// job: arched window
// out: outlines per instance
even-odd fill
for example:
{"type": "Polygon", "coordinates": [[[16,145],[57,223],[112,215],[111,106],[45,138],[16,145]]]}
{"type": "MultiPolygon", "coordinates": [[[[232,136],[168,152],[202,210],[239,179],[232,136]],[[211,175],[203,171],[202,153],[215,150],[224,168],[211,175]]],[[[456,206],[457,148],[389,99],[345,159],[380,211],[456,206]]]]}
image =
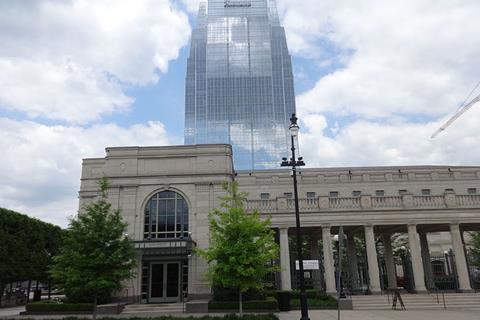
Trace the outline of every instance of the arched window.
{"type": "Polygon", "coordinates": [[[183,237],[188,237],[188,207],[184,198],[178,193],[171,191],[162,191],[151,197],[147,203],[145,209],[144,239],[180,238],[183,237]]]}

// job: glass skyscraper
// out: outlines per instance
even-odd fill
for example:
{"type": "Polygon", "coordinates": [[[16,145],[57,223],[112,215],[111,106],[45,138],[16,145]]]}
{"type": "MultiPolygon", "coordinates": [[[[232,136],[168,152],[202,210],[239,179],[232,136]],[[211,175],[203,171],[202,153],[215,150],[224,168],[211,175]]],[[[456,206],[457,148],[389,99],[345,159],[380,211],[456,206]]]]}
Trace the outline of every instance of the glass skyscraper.
{"type": "Polygon", "coordinates": [[[185,114],[185,144],[228,143],[233,147],[234,163],[236,170],[248,170],[278,168],[282,157],[288,155],[288,125],[291,114],[295,112],[295,101],[291,58],[288,51],[284,29],[280,24],[274,0],[211,0],[200,5],[197,24],[192,33],[190,53],[187,64],[185,114]]]}

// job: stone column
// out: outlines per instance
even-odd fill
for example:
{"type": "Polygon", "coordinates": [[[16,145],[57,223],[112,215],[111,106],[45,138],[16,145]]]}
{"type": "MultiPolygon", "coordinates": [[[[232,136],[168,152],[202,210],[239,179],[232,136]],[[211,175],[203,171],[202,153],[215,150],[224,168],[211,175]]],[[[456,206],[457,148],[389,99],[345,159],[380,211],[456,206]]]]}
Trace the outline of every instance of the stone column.
{"type": "Polygon", "coordinates": [[[419,235],[420,240],[421,252],[425,276],[426,285],[428,289],[432,288],[436,288],[435,287],[433,279],[433,273],[431,264],[431,260],[428,242],[427,233],[422,231],[419,235]]]}
{"type": "Polygon", "coordinates": [[[365,234],[367,257],[368,263],[369,283],[369,287],[372,294],[377,294],[381,292],[379,277],[379,268],[378,264],[376,246],[373,227],[372,225],[365,225],[365,234]]]}
{"type": "Polygon", "coordinates": [[[288,228],[284,227],[279,228],[280,247],[280,251],[281,285],[281,290],[291,290],[291,282],[290,259],[289,245],[288,236],[288,228]]]}
{"type": "Polygon", "coordinates": [[[388,285],[388,289],[396,289],[397,287],[397,280],[394,260],[391,242],[391,235],[389,234],[383,234],[382,239],[384,247],[384,256],[386,265],[387,273],[388,285]]]}
{"type": "MultiPolygon", "coordinates": [[[[319,261],[320,257],[319,247],[318,245],[319,235],[318,230],[313,230],[315,231],[311,233],[311,242],[310,247],[311,255],[311,259],[319,261]]],[[[320,270],[312,270],[312,275],[313,285],[315,289],[320,290],[322,289],[321,277],[320,270]]]]}
{"type": "Polygon", "coordinates": [[[347,236],[347,257],[349,269],[350,276],[352,284],[352,289],[354,290],[358,290],[359,288],[359,284],[358,263],[356,250],[354,238],[354,234],[352,233],[348,233],[347,236]]]}
{"type": "Polygon", "coordinates": [[[408,229],[409,247],[411,256],[413,273],[414,276],[415,290],[417,293],[422,292],[426,292],[424,273],[422,258],[420,250],[420,243],[417,231],[416,225],[412,224],[408,224],[408,229]]]}
{"type": "Polygon", "coordinates": [[[460,229],[459,224],[450,224],[450,232],[452,240],[452,245],[454,253],[455,259],[456,268],[458,276],[459,285],[459,289],[464,292],[473,291],[470,284],[469,275],[464,248],[463,246],[462,237],[460,229]]]}
{"type": "Polygon", "coordinates": [[[332,293],[336,293],[335,277],[334,264],[332,250],[332,243],[330,227],[329,225],[325,226],[322,226],[323,254],[324,276],[326,287],[326,292],[330,294],[332,293]]]}

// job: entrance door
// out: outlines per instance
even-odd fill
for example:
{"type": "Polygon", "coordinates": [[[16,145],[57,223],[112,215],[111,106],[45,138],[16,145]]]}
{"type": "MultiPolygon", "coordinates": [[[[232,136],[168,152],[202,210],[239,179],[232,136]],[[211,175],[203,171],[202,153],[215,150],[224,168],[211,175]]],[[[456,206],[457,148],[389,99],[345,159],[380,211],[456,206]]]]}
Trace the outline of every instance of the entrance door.
{"type": "Polygon", "coordinates": [[[163,262],[161,263],[152,263],[150,273],[150,293],[149,302],[175,302],[180,301],[180,262],[163,262]]]}

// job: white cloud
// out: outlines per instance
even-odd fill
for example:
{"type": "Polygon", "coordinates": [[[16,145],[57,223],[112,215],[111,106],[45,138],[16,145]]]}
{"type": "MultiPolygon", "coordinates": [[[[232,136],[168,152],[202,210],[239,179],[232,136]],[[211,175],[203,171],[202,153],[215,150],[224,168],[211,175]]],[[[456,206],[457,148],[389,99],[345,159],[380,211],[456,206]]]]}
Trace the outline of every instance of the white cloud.
{"type": "Polygon", "coordinates": [[[0,179],[2,186],[0,190],[0,206],[35,216],[43,220],[65,226],[67,222],[66,218],[75,214],[78,207],[77,193],[79,189],[81,166],[82,159],[88,157],[105,157],[105,147],[112,146],[141,145],[169,145],[172,141],[168,138],[163,124],[159,122],[149,122],[145,124],[134,125],[128,128],[122,128],[114,124],[105,124],[84,128],[76,126],[47,126],[28,121],[16,121],[4,118],[0,118],[1,133],[0,138],[3,154],[0,160],[0,179]]]}
{"type": "Polygon", "coordinates": [[[199,13],[198,12],[200,3],[208,1],[206,0],[181,0],[181,1],[186,7],[187,11],[193,14],[199,13]]]}
{"type": "Polygon", "coordinates": [[[476,15],[480,10],[480,3],[474,0],[460,1],[415,0],[397,1],[345,1],[337,2],[314,0],[297,1],[281,0],[280,5],[290,48],[295,55],[312,56],[319,60],[330,60],[331,56],[316,56],[325,44],[335,47],[344,55],[336,58],[344,61],[345,66],[318,80],[314,88],[299,96],[298,103],[299,110],[304,113],[314,113],[322,111],[357,115],[368,118],[375,118],[396,115],[423,114],[437,116],[453,111],[474,84],[479,80],[480,64],[477,58],[480,54],[480,39],[476,34],[480,27],[480,21],[476,15]]]}
{"type": "Polygon", "coordinates": [[[304,153],[306,162],[311,166],[353,166],[431,164],[478,164],[480,160],[480,141],[476,138],[480,124],[480,104],[475,106],[437,139],[431,140],[430,135],[455,111],[466,95],[480,79],[480,39],[476,34],[480,27],[480,21],[476,15],[480,10],[480,2],[473,0],[456,1],[410,0],[392,2],[371,0],[363,1],[350,0],[333,2],[324,0],[279,0],[280,13],[286,30],[289,48],[294,55],[308,58],[317,65],[328,65],[332,59],[343,64],[342,68],[331,70],[329,74],[319,77],[314,87],[296,97],[299,116],[303,121],[301,149],[304,153]]]}
{"type": "Polygon", "coordinates": [[[478,165],[480,161],[480,140],[478,140],[478,120],[480,116],[480,108],[470,109],[470,115],[460,119],[435,139],[430,139],[431,134],[440,126],[441,121],[425,123],[413,123],[405,121],[394,121],[387,123],[381,123],[364,120],[358,120],[344,126],[333,136],[328,134],[328,127],[326,119],[319,115],[312,115],[305,118],[302,124],[302,133],[300,137],[300,147],[305,160],[310,167],[332,166],[371,166],[394,165],[433,165],[437,164],[460,165],[478,165]]]}
{"type": "Polygon", "coordinates": [[[103,114],[126,109],[134,100],[125,95],[123,85],[144,85],[157,81],[160,74],[167,72],[169,61],[177,58],[180,48],[187,44],[190,33],[190,28],[187,15],[173,7],[168,0],[131,0],[119,1],[109,0],[95,1],[79,0],[65,1],[46,0],[38,1],[0,2],[0,74],[0,107],[26,113],[30,117],[43,117],[63,120],[75,123],[84,123],[97,119],[103,114]]]}

